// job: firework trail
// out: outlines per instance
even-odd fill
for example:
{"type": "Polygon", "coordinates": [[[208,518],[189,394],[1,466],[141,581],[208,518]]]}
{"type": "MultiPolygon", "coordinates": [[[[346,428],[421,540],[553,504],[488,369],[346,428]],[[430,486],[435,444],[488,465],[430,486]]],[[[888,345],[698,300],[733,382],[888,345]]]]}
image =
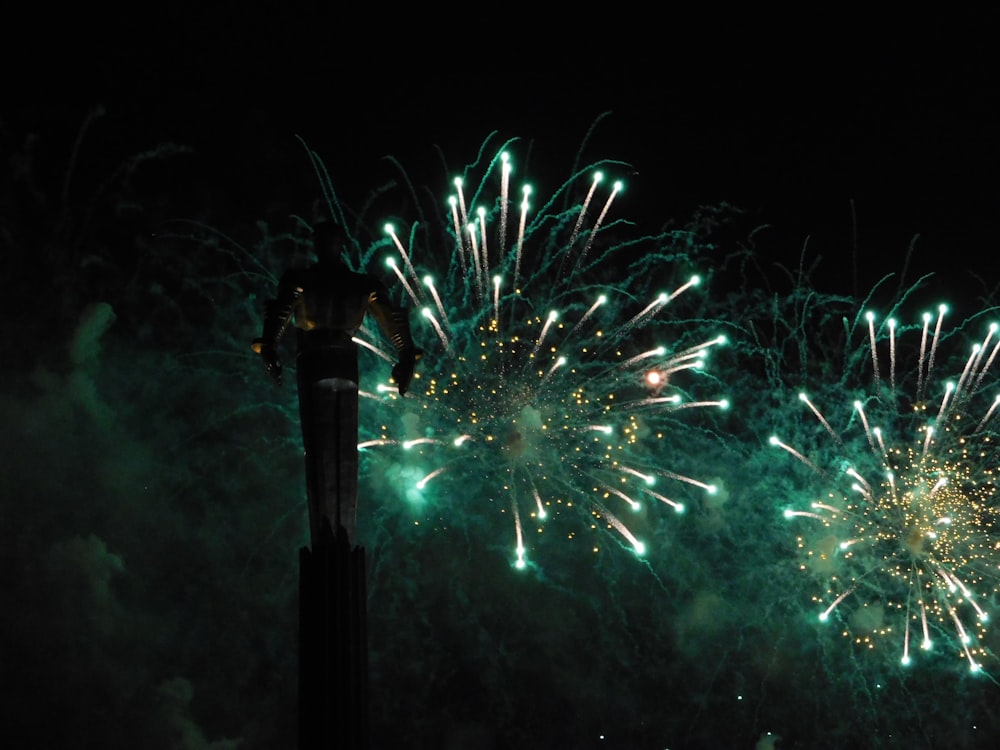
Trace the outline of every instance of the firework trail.
{"type": "Polygon", "coordinates": [[[807,505],[787,508],[784,515],[796,524],[802,570],[825,582],[823,590],[813,597],[821,621],[838,620],[842,634],[864,649],[891,648],[904,666],[910,664],[916,648],[956,654],[974,672],[982,672],[985,659],[990,656],[989,610],[1000,590],[1000,515],[995,478],[998,460],[993,420],[1000,396],[987,394],[985,385],[996,386],[990,371],[1000,347],[996,324],[991,324],[952,379],[937,380],[943,320],[948,309],[942,305],[935,314],[924,314],[921,324],[901,330],[893,318],[876,327],[874,314],[865,314],[874,392],[867,400],[853,400],[849,429],[839,434],[805,392],[798,397],[820,422],[834,452],[810,457],[773,435],[769,441],[806,465],[829,486],[827,492],[807,505]],[[901,377],[897,364],[899,344],[906,332],[920,336],[916,368],[901,377]]]}
{"type": "MultiPolygon", "coordinates": [[[[509,519],[516,567],[526,567],[529,549],[557,515],[586,519],[585,528],[606,530],[641,556],[646,548],[633,526],[648,505],[682,511],[687,494],[716,491],[710,483],[672,469],[673,460],[684,448],[685,417],[701,408],[726,408],[726,399],[693,399],[688,390],[699,381],[717,385],[705,366],[710,352],[724,343],[724,337],[696,332],[673,315],[679,297],[700,294],[698,276],[690,276],[662,290],[652,285],[678,270],[670,235],[624,239],[630,225],[606,220],[622,183],[607,184],[600,168],[577,170],[538,211],[528,185],[511,194],[513,166],[507,143],[482,169],[480,181],[469,188],[468,174],[456,179],[435,220],[388,223],[361,261],[370,267],[384,261],[409,307],[415,340],[426,350],[410,392],[402,399],[388,383],[363,395],[364,424],[382,427],[358,442],[369,475],[392,476],[399,493],[412,503],[462,508],[462,513],[493,508],[509,519]],[[579,203],[569,199],[575,191],[585,196],[579,203]]],[[[357,340],[374,356],[391,361],[377,335],[363,328],[357,340]]]]}

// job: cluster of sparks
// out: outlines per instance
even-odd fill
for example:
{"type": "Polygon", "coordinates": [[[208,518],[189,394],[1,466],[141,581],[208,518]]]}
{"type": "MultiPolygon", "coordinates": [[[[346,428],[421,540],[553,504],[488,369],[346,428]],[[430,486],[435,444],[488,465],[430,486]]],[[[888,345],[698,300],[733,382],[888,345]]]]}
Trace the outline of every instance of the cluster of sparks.
{"type": "MultiPolygon", "coordinates": [[[[647,505],[683,511],[685,505],[673,492],[715,492],[711,483],[670,470],[670,458],[678,445],[681,411],[702,407],[727,408],[727,400],[695,400],[677,385],[698,381],[710,350],[724,343],[722,335],[694,339],[675,349],[663,337],[667,306],[700,284],[696,275],[667,291],[650,291],[658,261],[655,250],[646,252],[638,265],[624,261],[637,243],[604,239],[606,215],[623,185],[615,182],[598,211],[604,175],[594,170],[585,199],[561,211],[554,210],[555,196],[537,214],[532,211],[530,187],[523,187],[518,206],[510,195],[512,163],[503,150],[490,163],[468,206],[464,180],[456,177],[438,238],[420,240],[422,227],[385,226],[384,252],[409,306],[414,339],[425,351],[409,394],[400,399],[390,383],[360,395],[377,410],[382,426],[373,436],[361,436],[358,449],[372,455],[389,455],[394,466],[410,466],[409,498],[447,497],[470,508],[490,504],[512,521],[516,568],[526,567],[532,534],[541,534],[554,516],[568,512],[585,519],[585,528],[607,530],[641,556],[647,547],[635,530],[647,505]]],[[[363,327],[355,341],[390,362],[377,335],[363,327]]],[[[564,184],[557,196],[578,185],[588,174],[582,170],[564,184]]]]}
{"type": "MultiPolygon", "coordinates": [[[[916,647],[929,651],[944,645],[979,673],[990,654],[989,610],[1000,591],[1000,508],[995,477],[999,456],[991,424],[1000,399],[986,393],[991,367],[1000,350],[996,324],[990,326],[981,343],[975,344],[956,380],[935,381],[934,368],[946,306],[940,306],[936,315],[924,314],[916,372],[907,373],[905,389],[898,380],[896,347],[901,334],[893,318],[876,327],[874,314],[866,315],[876,395],[853,404],[854,432],[868,443],[853,461],[839,460],[831,470],[774,436],[770,442],[795,457],[835,488],[806,507],[789,507],[784,514],[801,528],[797,543],[802,556],[801,568],[824,581],[824,589],[814,597],[821,622],[835,617],[843,626],[842,634],[866,649],[893,643],[903,666],[910,664],[916,647]]],[[[835,431],[814,402],[803,392],[798,398],[813,413],[844,456],[851,450],[846,437],[835,431]]]]}

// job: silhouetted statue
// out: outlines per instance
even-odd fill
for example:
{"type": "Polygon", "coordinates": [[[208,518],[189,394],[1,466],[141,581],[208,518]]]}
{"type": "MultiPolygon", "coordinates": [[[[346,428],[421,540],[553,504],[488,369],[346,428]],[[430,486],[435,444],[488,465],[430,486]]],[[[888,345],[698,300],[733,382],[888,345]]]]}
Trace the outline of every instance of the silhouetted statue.
{"type": "Polygon", "coordinates": [[[357,507],[358,463],[358,346],[353,340],[369,313],[396,350],[397,361],[390,372],[401,396],[406,394],[422,352],[413,345],[406,309],[390,304],[386,287],[372,275],[352,272],[341,259],[345,235],[332,223],[317,225],[313,239],[318,261],[307,268],[287,270],[280,279],[276,298],[266,303],[262,336],[251,343],[270,375],[280,386],[283,372],[277,349],[287,328],[294,323],[297,337],[296,369],[309,507],[311,548],[300,549],[299,644],[299,750],[368,750],[368,729],[366,603],[366,568],[363,546],[352,547],[357,507]]]}
{"type": "Polygon", "coordinates": [[[398,361],[390,372],[401,396],[406,394],[422,351],[414,347],[406,309],[390,304],[386,285],[370,274],[351,272],[341,258],[345,237],[335,224],[328,222],[316,226],[313,242],[318,261],[306,268],[288,270],[281,276],[276,298],[266,304],[262,337],[254,340],[252,347],[262,358],[266,370],[279,385],[282,381],[282,367],[278,353],[279,341],[292,322],[297,332],[296,367],[313,546],[322,542],[324,521],[328,521],[335,535],[341,527],[351,541],[354,536],[357,505],[358,369],[358,346],[352,339],[369,313],[375,319],[384,336],[393,344],[398,361]]]}

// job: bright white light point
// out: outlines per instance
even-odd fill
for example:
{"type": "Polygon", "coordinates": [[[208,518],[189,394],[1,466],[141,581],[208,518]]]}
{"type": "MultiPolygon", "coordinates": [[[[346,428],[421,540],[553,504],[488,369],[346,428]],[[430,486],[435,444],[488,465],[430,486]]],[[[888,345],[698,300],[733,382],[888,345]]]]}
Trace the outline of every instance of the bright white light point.
{"type": "Polygon", "coordinates": [[[396,263],[394,259],[395,258],[390,257],[386,259],[386,265],[389,267],[394,268],[396,267],[396,263]]]}
{"type": "Polygon", "coordinates": [[[461,177],[458,177],[454,178],[453,183],[457,188],[461,188],[463,181],[461,177]]]}
{"type": "Polygon", "coordinates": [[[911,660],[909,656],[907,656],[909,655],[902,657],[900,664],[904,666],[908,666],[911,664],[911,660]]]}
{"type": "Polygon", "coordinates": [[[786,519],[790,519],[794,517],[795,515],[794,511],[790,509],[784,509],[783,514],[786,519]]]}
{"type": "Polygon", "coordinates": [[[646,551],[646,546],[642,542],[637,542],[634,547],[636,554],[640,555],[644,555],[646,551]]]}
{"type": "Polygon", "coordinates": [[[661,375],[658,371],[652,370],[647,373],[646,378],[647,382],[652,385],[656,385],[660,384],[662,380],[661,375]]]}
{"type": "Polygon", "coordinates": [[[719,403],[719,408],[725,410],[729,408],[730,406],[730,401],[727,399],[722,399],[719,403]]]}
{"type": "Polygon", "coordinates": [[[428,275],[423,278],[423,282],[426,286],[430,287],[434,285],[433,278],[428,275]]]}
{"type": "Polygon", "coordinates": [[[718,489],[716,485],[708,485],[706,488],[706,492],[711,495],[713,495],[717,493],[718,489]]]}
{"type": "Polygon", "coordinates": [[[675,512],[679,514],[683,514],[685,512],[686,508],[683,504],[677,504],[675,508],[675,512]]]}
{"type": "Polygon", "coordinates": [[[548,318],[549,321],[555,321],[558,316],[557,312],[555,311],[550,311],[548,318]]]}
{"type": "Polygon", "coordinates": [[[797,395],[799,399],[804,402],[808,400],[808,399],[805,393],[801,392],[797,395]]]}
{"type": "Polygon", "coordinates": [[[693,275],[690,280],[691,285],[699,285],[701,280],[699,275],[693,275]]]}
{"type": "Polygon", "coordinates": [[[384,231],[389,234],[393,234],[394,232],[394,228],[392,224],[388,223],[384,225],[384,231]]]}
{"type": "Polygon", "coordinates": [[[494,285],[495,287],[499,287],[501,283],[501,276],[497,275],[493,278],[494,285]]]}
{"type": "Polygon", "coordinates": [[[449,204],[451,207],[455,207],[457,204],[457,198],[453,196],[450,196],[448,200],[449,204]]]}
{"type": "Polygon", "coordinates": [[[567,359],[563,356],[561,356],[557,359],[556,364],[557,366],[561,366],[565,364],[567,359]]]}
{"type": "Polygon", "coordinates": [[[526,567],[524,556],[526,551],[523,546],[519,546],[516,548],[517,560],[515,565],[518,569],[522,569],[526,567]]]}
{"type": "Polygon", "coordinates": [[[871,311],[867,312],[865,316],[867,321],[872,322],[874,319],[874,315],[871,311]]]}
{"type": "Polygon", "coordinates": [[[606,295],[600,295],[597,300],[598,305],[599,304],[604,304],[607,300],[606,295]]]}
{"type": "Polygon", "coordinates": [[[480,207],[477,211],[478,215],[481,219],[485,217],[486,212],[484,207],[480,207]]]}
{"type": "Polygon", "coordinates": [[[769,439],[769,443],[776,446],[780,445],[780,441],[778,437],[772,435],[769,439]]]}
{"type": "Polygon", "coordinates": [[[532,189],[529,185],[525,185],[522,189],[522,192],[525,199],[529,196],[532,191],[532,189]]]}
{"type": "Polygon", "coordinates": [[[819,621],[823,622],[827,621],[828,617],[828,613],[824,612],[819,615],[819,621]]]}
{"type": "Polygon", "coordinates": [[[430,318],[432,315],[432,313],[430,309],[425,307],[426,308],[422,308],[421,313],[424,317],[430,318]]]}
{"type": "Polygon", "coordinates": [[[662,293],[658,296],[657,301],[663,303],[667,302],[669,298],[668,294],[664,293],[662,293]]]}

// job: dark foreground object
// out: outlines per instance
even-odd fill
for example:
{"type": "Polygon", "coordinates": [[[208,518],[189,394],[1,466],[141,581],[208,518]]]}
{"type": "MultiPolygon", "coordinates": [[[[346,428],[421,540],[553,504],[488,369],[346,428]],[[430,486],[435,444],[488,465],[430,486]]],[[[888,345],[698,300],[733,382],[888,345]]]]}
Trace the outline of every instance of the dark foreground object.
{"type": "Polygon", "coordinates": [[[363,547],[351,547],[342,527],[336,537],[327,523],[319,544],[300,550],[299,699],[299,750],[366,750],[369,746],[365,561],[363,547]]]}

